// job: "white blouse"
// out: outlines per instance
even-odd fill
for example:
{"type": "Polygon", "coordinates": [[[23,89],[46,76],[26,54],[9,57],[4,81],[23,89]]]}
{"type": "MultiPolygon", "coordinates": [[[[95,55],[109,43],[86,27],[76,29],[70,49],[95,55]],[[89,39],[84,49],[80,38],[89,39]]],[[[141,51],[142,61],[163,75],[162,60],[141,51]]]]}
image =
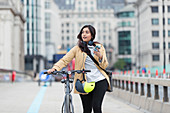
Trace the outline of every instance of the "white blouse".
{"type": "MultiPolygon", "coordinates": [[[[87,57],[85,61],[85,69],[87,70],[91,70],[91,72],[87,72],[86,77],[87,78],[87,82],[97,82],[101,80],[105,79],[104,75],[102,74],[96,66],[92,59],[88,56],[87,57]]],[[[91,52],[92,56],[94,56],[94,52],[93,54],[94,50],[94,47],[92,46],[88,46],[88,47],[91,52]]]]}

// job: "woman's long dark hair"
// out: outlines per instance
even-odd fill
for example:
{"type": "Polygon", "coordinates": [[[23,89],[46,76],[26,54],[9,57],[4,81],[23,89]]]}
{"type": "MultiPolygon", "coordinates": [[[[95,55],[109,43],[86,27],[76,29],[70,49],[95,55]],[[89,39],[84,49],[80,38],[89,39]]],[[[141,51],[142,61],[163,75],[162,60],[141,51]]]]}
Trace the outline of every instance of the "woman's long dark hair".
{"type": "MultiPolygon", "coordinates": [[[[91,51],[87,48],[87,44],[85,44],[83,43],[82,34],[83,29],[87,27],[88,28],[90,32],[92,37],[91,40],[92,41],[95,39],[96,31],[94,27],[90,25],[86,25],[82,27],[77,37],[79,40],[78,41],[78,45],[82,51],[86,50],[84,51],[88,53],[91,51]]],[[[95,44],[92,45],[95,46],[95,44]]],[[[98,43],[97,41],[96,43],[98,43]]]]}

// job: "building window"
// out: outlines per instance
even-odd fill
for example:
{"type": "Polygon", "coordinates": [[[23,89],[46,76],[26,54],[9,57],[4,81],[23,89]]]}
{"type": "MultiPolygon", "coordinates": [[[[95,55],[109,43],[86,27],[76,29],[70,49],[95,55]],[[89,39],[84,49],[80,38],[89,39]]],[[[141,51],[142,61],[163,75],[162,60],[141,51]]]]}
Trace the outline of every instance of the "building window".
{"type": "Polygon", "coordinates": [[[166,34],[165,30],[163,30],[163,36],[165,39],[165,34],[166,34]]]}
{"type": "Polygon", "coordinates": [[[27,30],[29,30],[29,20],[27,23],[27,30]]]}
{"type": "Polygon", "coordinates": [[[79,6],[78,11],[81,12],[81,7],[80,8],[79,6]]]}
{"type": "Polygon", "coordinates": [[[50,40],[50,32],[45,32],[45,38],[48,43],[50,40]]]}
{"type": "Polygon", "coordinates": [[[70,39],[68,35],[67,38],[68,41],[70,39]]]}
{"type": "Polygon", "coordinates": [[[62,44],[61,49],[65,49],[64,44],[62,44]]]}
{"type": "Polygon", "coordinates": [[[152,43],[152,49],[159,49],[159,43],[152,43]]]}
{"type": "Polygon", "coordinates": [[[28,19],[29,17],[29,5],[27,8],[27,15],[26,13],[28,19]]]}
{"type": "Polygon", "coordinates": [[[168,49],[170,49],[170,41],[168,44],[168,49]]]}
{"type": "Polygon", "coordinates": [[[129,31],[121,31],[119,32],[118,33],[118,45],[119,53],[120,55],[124,55],[131,54],[131,32],[129,31]]]}
{"type": "Polygon", "coordinates": [[[66,26],[69,27],[69,23],[66,23],[66,26]]]}
{"type": "Polygon", "coordinates": [[[27,0],[27,5],[29,5],[29,0],[27,0]]]}
{"type": "Polygon", "coordinates": [[[151,0],[152,2],[157,1],[159,0],[151,0]]]}
{"type": "Polygon", "coordinates": [[[91,11],[94,11],[94,9],[95,8],[91,7],[91,11]]]}
{"type": "Polygon", "coordinates": [[[45,9],[50,9],[50,2],[49,1],[45,1],[45,9]]]}
{"type": "Polygon", "coordinates": [[[103,39],[105,42],[106,40],[106,36],[104,34],[103,39]]]}
{"type": "Polygon", "coordinates": [[[152,25],[159,25],[159,19],[155,18],[153,19],[152,20],[152,25]]]}
{"type": "Polygon", "coordinates": [[[170,25],[170,18],[168,18],[168,25],[170,25]]]}
{"type": "Polygon", "coordinates": [[[50,28],[50,22],[45,22],[45,28],[48,29],[50,28]]]}
{"type": "Polygon", "coordinates": [[[85,13],[87,11],[87,7],[85,7],[84,9],[85,13]]]}
{"type": "Polygon", "coordinates": [[[159,61],[159,55],[152,55],[152,60],[155,61],[159,61]]]}
{"type": "Polygon", "coordinates": [[[125,18],[130,17],[128,18],[134,17],[134,11],[130,11],[132,12],[122,12],[117,14],[117,17],[120,18],[125,18]]]}
{"type": "Polygon", "coordinates": [[[64,36],[62,36],[62,40],[64,40],[64,36]]]}
{"type": "Polygon", "coordinates": [[[111,36],[109,34],[109,40],[111,40],[111,36]]]}
{"type": "Polygon", "coordinates": [[[64,24],[62,22],[62,27],[64,27],[64,24]]]}
{"type": "Polygon", "coordinates": [[[170,6],[168,6],[168,12],[170,12],[170,6]]]}
{"type": "Polygon", "coordinates": [[[159,31],[152,31],[152,37],[159,37],[159,31]]]}
{"type": "Polygon", "coordinates": [[[67,44],[67,49],[71,48],[70,47],[70,44],[67,44]]]}
{"type": "Polygon", "coordinates": [[[45,21],[50,21],[50,18],[51,14],[46,12],[45,15],[45,21]]]}
{"type": "Polygon", "coordinates": [[[152,13],[158,13],[158,6],[152,6],[151,9],[152,13]]]}
{"type": "Polygon", "coordinates": [[[168,37],[170,37],[170,30],[168,30],[168,37]]]}

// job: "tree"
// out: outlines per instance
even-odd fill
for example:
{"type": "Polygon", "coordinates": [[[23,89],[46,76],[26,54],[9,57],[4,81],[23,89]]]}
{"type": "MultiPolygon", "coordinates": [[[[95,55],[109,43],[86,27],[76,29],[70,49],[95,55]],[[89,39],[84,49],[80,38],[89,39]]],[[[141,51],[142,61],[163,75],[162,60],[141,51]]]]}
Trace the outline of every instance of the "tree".
{"type": "Polygon", "coordinates": [[[122,59],[118,59],[118,60],[114,65],[115,70],[116,69],[123,70],[125,65],[126,65],[125,61],[122,59]]]}

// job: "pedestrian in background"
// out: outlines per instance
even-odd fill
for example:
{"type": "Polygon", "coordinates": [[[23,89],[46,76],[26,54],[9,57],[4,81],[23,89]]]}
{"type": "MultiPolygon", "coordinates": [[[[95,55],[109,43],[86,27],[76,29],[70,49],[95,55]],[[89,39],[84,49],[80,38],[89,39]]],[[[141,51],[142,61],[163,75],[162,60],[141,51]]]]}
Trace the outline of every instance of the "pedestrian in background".
{"type": "Polygon", "coordinates": [[[101,107],[105,93],[108,88],[110,89],[110,84],[108,75],[100,68],[101,66],[104,70],[107,67],[108,63],[106,56],[105,47],[104,49],[103,45],[98,42],[93,42],[93,41],[95,38],[96,32],[94,27],[90,25],[87,25],[83,26],[79,33],[77,37],[78,39],[78,44],[71,49],[65,56],[56,63],[55,63],[53,67],[46,72],[50,73],[56,70],[59,71],[69,63],[71,62],[74,57],[75,59],[75,70],[83,70],[81,69],[91,70],[91,72],[88,72],[85,77],[87,82],[95,82],[95,87],[93,91],[87,94],[83,94],[79,92],[75,89],[75,83],[77,79],[81,80],[83,79],[83,75],[81,73],[81,75],[76,73],[74,77],[74,93],[76,93],[80,94],[81,102],[82,100],[83,109],[83,113],[91,113],[93,108],[94,113],[102,113],[101,107]],[[100,67],[95,64],[92,59],[87,55],[91,54],[98,63],[99,63],[100,67]],[[96,44],[98,46],[100,46],[100,50],[99,48],[95,49],[96,44]]]}

